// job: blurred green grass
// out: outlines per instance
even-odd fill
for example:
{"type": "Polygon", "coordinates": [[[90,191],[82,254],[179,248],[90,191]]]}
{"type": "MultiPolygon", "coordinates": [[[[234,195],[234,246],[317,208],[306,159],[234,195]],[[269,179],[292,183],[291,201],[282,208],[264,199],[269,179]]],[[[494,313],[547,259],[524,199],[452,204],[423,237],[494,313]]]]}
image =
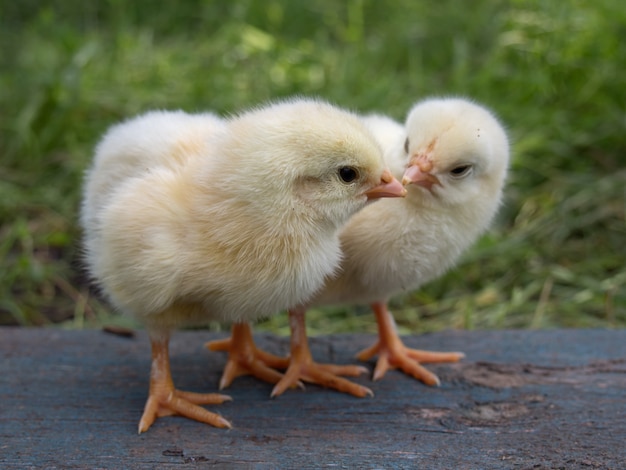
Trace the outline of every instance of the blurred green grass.
{"type": "MultiPolygon", "coordinates": [[[[225,114],[271,99],[294,94],[317,95],[357,111],[381,111],[401,120],[414,101],[429,95],[466,95],[491,107],[509,128],[514,156],[505,202],[495,226],[448,275],[391,304],[403,332],[461,328],[625,327],[626,319],[626,12],[620,0],[546,2],[525,0],[471,2],[404,0],[394,2],[313,0],[305,3],[285,0],[185,1],[158,6],[149,0],[96,2],[24,0],[0,3],[0,324],[43,325],[55,323],[78,328],[112,323],[130,325],[130,320],[114,314],[91,293],[80,264],[80,230],[76,227],[82,176],[99,136],[114,122],[152,108],[210,109],[225,114]]],[[[374,323],[366,308],[334,308],[309,312],[310,332],[374,331],[374,323]]],[[[287,331],[286,315],[278,315],[258,327],[282,333],[287,331]]]]}

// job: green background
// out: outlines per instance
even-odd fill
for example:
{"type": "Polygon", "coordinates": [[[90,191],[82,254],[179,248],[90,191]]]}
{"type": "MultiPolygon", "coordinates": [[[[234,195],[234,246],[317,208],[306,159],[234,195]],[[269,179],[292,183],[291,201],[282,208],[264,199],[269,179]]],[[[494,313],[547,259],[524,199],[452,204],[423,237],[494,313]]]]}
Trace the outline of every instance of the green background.
{"type": "MultiPolygon", "coordinates": [[[[264,101],[295,94],[316,95],[358,112],[379,111],[401,120],[415,101],[430,95],[466,95],[490,107],[506,125],[512,141],[513,159],[504,204],[494,226],[448,275],[391,303],[402,332],[419,332],[450,328],[624,327],[626,323],[626,11],[621,0],[574,1],[344,1],[323,0],[213,1],[41,1],[0,2],[0,324],[57,325],[75,328],[133,324],[97,300],[80,265],[80,233],[77,222],[82,177],[99,136],[113,123],[149,109],[213,110],[224,116],[264,101]]],[[[375,331],[375,323],[365,307],[315,310],[308,313],[311,333],[375,331]]],[[[286,334],[286,315],[278,315],[258,327],[286,334]]]]}

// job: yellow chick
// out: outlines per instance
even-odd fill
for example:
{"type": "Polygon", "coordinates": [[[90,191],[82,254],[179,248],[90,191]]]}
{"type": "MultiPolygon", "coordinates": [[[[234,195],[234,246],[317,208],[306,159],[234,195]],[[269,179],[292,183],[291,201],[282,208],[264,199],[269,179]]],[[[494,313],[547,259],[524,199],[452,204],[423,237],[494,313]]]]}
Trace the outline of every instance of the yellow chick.
{"type": "Polygon", "coordinates": [[[340,261],[339,228],[371,199],[404,195],[406,191],[385,167],[380,148],[355,115],[318,100],[295,99],[256,108],[224,121],[211,114],[190,115],[183,112],[153,111],[111,128],[97,147],[93,165],[87,174],[81,216],[85,234],[86,260],[91,274],[115,307],[134,316],[145,325],[151,339],[152,359],[149,396],[139,426],[139,433],[146,431],[158,417],[176,414],[220,427],[230,427],[230,422],[198,405],[220,403],[230,398],[223,395],[191,393],[175,389],[170,372],[168,345],[172,329],[190,325],[203,325],[211,321],[239,322],[250,321],[307,301],[334,272],[340,261]]]}
{"type": "MultiPolygon", "coordinates": [[[[408,188],[407,197],[401,200],[382,200],[367,207],[353,216],[341,232],[341,245],[344,256],[337,276],[329,278],[324,287],[308,303],[289,310],[292,329],[291,357],[284,377],[252,373],[276,384],[271,396],[279,395],[302,380],[316,383],[358,396],[372,395],[370,389],[333,375],[356,375],[360,370],[352,366],[338,366],[314,363],[305,342],[292,340],[294,336],[306,338],[304,316],[307,307],[337,304],[370,304],[375,313],[380,337],[376,344],[358,354],[359,359],[366,360],[377,354],[379,358],[373,376],[375,380],[382,378],[388,369],[398,367],[408,374],[430,385],[440,384],[438,378],[419,363],[456,361],[463,357],[463,353],[444,353],[416,350],[405,347],[397,333],[393,317],[387,308],[387,302],[394,295],[414,290],[439,276],[452,267],[459,257],[488,227],[499,207],[509,161],[509,146],[505,131],[493,115],[484,108],[468,100],[456,98],[427,99],[417,103],[409,113],[404,127],[385,116],[366,116],[363,121],[383,147],[387,164],[397,176],[403,175],[403,182],[408,188]]],[[[277,357],[256,356],[271,367],[286,366],[277,357]]],[[[226,376],[221,381],[227,385],[234,377],[226,376]]],[[[249,326],[236,326],[243,331],[249,326]]]]}

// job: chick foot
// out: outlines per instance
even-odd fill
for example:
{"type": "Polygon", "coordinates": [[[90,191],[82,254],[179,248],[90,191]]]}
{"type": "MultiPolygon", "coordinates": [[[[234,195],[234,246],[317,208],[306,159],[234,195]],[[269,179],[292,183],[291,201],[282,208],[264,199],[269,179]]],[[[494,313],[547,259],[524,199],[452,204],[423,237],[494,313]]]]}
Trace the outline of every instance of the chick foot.
{"type": "MultiPolygon", "coordinates": [[[[247,323],[238,323],[233,325],[230,338],[208,342],[205,347],[213,351],[226,351],[230,355],[219,383],[219,389],[221,390],[229,386],[235,378],[244,375],[251,375],[269,383],[275,384],[283,378],[283,374],[275,369],[287,369],[289,362],[288,358],[282,358],[258,349],[254,343],[251,326],[247,323]]],[[[297,386],[304,387],[300,381],[297,386]]]]}
{"type": "Polygon", "coordinates": [[[171,375],[169,359],[169,337],[151,338],[152,354],[152,365],[150,377],[150,391],[138,429],[139,433],[146,432],[158,417],[174,415],[179,415],[221,428],[231,428],[231,424],[219,415],[208,411],[198,405],[217,404],[232,400],[229,396],[217,394],[203,394],[183,391],[175,389],[171,375]]]}
{"type": "Polygon", "coordinates": [[[314,362],[309,348],[305,322],[305,310],[298,308],[289,311],[289,317],[291,333],[291,353],[287,370],[284,376],[276,385],[271,393],[271,397],[279,396],[288,388],[295,386],[300,380],[334,389],[338,391],[348,393],[358,397],[373,396],[373,392],[368,388],[339,377],[340,375],[349,376],[357,376],[368,371],[364,366],[344,366],[329,364],[321,364],[314,362]]]}
{"type": "Polygon", "coordinates": [[[431,386],[439,386],[440,382],[437,376],[419,364],[421,363],[433,363],[456,362],[466,356],[459,352],[437,352],[412,349],[405,346],[397,333],[395,322],[385,303],[378,302],[371,305],[378,324],[379,338],[376,344],[358,353],[356,357],[360,360],[365,361],[376,355],[379,356],[373,375],[373,380],[380,380],[389,369],[399,368],[407,374],[431,386]]]}

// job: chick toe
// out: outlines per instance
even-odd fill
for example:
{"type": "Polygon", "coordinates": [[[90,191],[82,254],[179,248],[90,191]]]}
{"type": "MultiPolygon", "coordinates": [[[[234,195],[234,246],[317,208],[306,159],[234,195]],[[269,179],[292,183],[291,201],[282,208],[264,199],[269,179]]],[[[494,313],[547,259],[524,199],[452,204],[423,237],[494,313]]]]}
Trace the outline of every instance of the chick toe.
{"type": "Polygon", "coordinates": [[[301,309],[291,309],[289,313],[291,332],[291,353],[289,361],[289,366],[284,376],[276,385],[271,393],[271,397],[277,397],[289,388],[301,381],[315,384],[359,397],[373,396],[373,392],[368,388],[352,382],[338,375],[357,376],[368,371],[363,366],[324,364],[317,363],[313,360],[308,343],[308,339],[306,335],[305,310],[301,309]]]}
{"type": "Polygon", "coordinates": [[[397,333],[395,322],[385,303],[372,303],[378,325],[379,339],[374,345],[363,350],[356,355],[357,359],[365,361],[378,354],[378,359],[373,376],[373,380],[378,380],[384,377],[388,370],[398,368],[407,374],[428,385],[437,386],[441,383],[437,376],[419,364],[422,363],[456,362],[466,356],[459,352],[437,352],[412,349],[405,346],[397,333]]]}
{"type": "MultiPolygon", "coordinates": [[[[276,384],[283,376],[277,369],[286,369],[289,362],[287,358],[283,358],[266,352],[258,348],[254,341],[250,324],[244,322],[233,324],[230,338],[208,342],[205,346],[211,351],[228,351],[228,359],[219,384],[220,391],[229,386],[238,376],[250,375],[272,384],[276,384]]],[[[302,382],[296,385],[303,388],[302,382]]]]}
{"type": "Polygon", "coordinates": [[[232,400],[229,396],[218,394],[204,394],[177,390],[174,386],[171,374],[169,360],[169,338],[158,337],[151,340],[152,350],[152,363],[149,394],[138,428],[139,433],[147,431],[157,418],[172,415],[179,415],[221,428],[231,428],[231,423],[219,415],[208,411],[198,405],[217,404],[232,400]]]}

